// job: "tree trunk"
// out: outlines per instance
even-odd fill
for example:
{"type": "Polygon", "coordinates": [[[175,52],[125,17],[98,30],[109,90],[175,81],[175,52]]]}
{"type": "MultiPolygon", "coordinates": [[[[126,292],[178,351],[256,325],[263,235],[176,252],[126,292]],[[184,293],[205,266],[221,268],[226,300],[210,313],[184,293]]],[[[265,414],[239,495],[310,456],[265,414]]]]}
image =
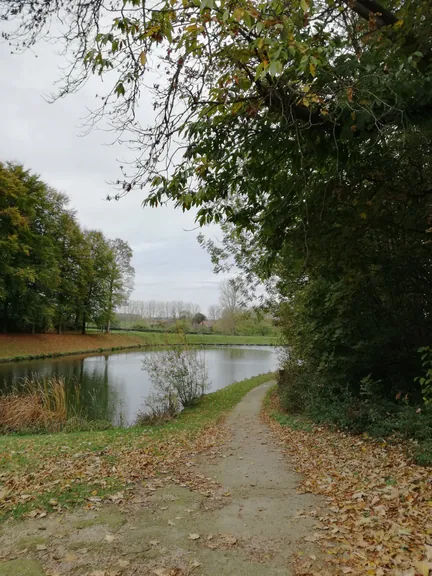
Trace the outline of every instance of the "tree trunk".
{"type": "Polygon", "coordinates": [[[7,310],[8,304],[6,300],[4,304],[3,323],[3,333],[6,334],[7,334],[7,310]]]}
{"type": "Polygon", "coordinates": [[[81,334],[84,335],[86,334],[86,314],[84,311],[83,315],[82,324],[81,334]]]}
{"type": "Polygon", "coordinates": [[[110,331],[111,317],[112,310],[113,290],[113,281],[111,278],[110,282],[109,293],[109,300],[107,313],[106,332],[107,333],[111,332],[110,331]]]}

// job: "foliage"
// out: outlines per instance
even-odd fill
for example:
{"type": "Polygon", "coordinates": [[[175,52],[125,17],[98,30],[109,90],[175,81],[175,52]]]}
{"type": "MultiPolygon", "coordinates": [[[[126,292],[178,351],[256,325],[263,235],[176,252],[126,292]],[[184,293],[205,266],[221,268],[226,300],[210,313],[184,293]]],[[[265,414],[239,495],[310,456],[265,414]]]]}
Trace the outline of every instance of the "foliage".
{"type": "Polygon", "coordinates": [[[421,389],[423,400],[426,406],[432,406],[432,347],[423,347],[418,350],[422,355],[422,365],[425,370],[425,376],[417,378],[419,382],[421,389]]]}
{"type": "Polygon", "coordinates": [[[144,357],[143,364],[143,369],[147,371],[154,389],[146,400],[146,405],[150,410],[153,418],[159,418],[164,414],[174,417],[181,409],[194,405],[209,387],[208,377],[205,362],[205,358],[202,351],[187,344],[184,336],[182,343],[158,352],[151,352],[144,357]]]}
{"type": "Polygon", "coordinates": [[[133,285],[134,270],[130,265],[132,253],[128,244],[119,239],[107,241],[101,232],[80,230],[74,212],[67,208],[68,200],[65,196],[53,190],[36,176],[19,165],[0,163],[0,326],[4,330],[43,332],[56,328],[59,333],[65,328],[80,327],[85,331],[87,321],[94,321],[108,325],[115,308],[127,298],[133,285]]]}
{"type": "MultiPolygon", "coordinates": [[[[362,393],[368,389],[387,402],[401,395],[414,405],[422,402],[418,348],[428,346],[432,319],[432,271],[430,254],[432,169],[431,160],[432,50],[429,26],[432,7],[431,2],[305,0],[262,2],[215,0],[163,0],[155,7],[129,0],[116,4],[121,10],[101,27],[102,14],[110,17],[111,3],[99,0],[89,10],[79,0],[0,1],[0,13],[9,22],[18,19],[16,34],[7,30],[6,39],[26,48],[46,33],[53,14],[71,25],[66,37],[66,51],[71,50],[72,70],[66,75],[61,96],[78,88],[93,73],[114,81],[95,118],[107,115],[115,128],[127,131],[139,150],[135,171],[121,174],[118,197],[136,189],[145,190],[144,205],[157,206],[169,200],[184,211],[196,207],[198,224],[221,223],[225,235],[221,245],[202,241],[210,249],[216,269],[226,271],[234,263],[251,292],[258,282],[266,281],[269,293],[281,304],[280,321],[294,362],[306,368],[299,379],[308,395],[310,382],[316,405],[337,400],[365,404],[362,393]],[[152,126],[140,127],[135,111],[152,64],[162,76],[153,87],[156,118],[152,126]]],[[[228,332],[235,334],[235,319],[229,307],[228,332]]]]}
{"type": "Polygon", "coordinates": [[[207,319],[205,315],[200,312],[199,312],[195,314],[192,320],[192,324],[194,325],[198,325],[205,321],[207,319]]]}
{"type": "Polygon", "coordinates": [[[279,377],[279,391],[282,405],[289,414],[302,414],[320,424],[325,424],[355,434],[366,434],[375,438],[392,438],[405,442],[410,441],[409,448],[418,462],[429,466],[432,462],[432,452],[430,452],[430,440],[432,436],[432,411],[428,405],[422,408],[410,405],[407,398],[399,394],[397,401],[385,399],[376,387],[379,383],[366,379],[362,387],[363,392],[359,397],[346,390],[344,392],[324,387],[317,376],[310,373],[305,366],[288,365],[279,377]],[[430,453],[430,459],[425,455],[430,453]]]}

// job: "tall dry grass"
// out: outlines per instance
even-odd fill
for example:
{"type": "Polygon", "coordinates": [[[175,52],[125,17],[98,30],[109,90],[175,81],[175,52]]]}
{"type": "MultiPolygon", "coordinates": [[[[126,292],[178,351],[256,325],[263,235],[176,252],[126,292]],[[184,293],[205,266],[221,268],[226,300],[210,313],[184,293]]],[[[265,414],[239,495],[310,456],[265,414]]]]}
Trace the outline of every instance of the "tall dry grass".
{"type": "Polygon", "coordinates": [[[22,379],[19,383],[11,392],[0,397],[0,431],[7,432],[13,432],[38,430],[57,431],[61,429],[66,422],[68,417],[66,390],[64,379],[55,377],[47,379],[40,379],[33,377],[22,379]]]}

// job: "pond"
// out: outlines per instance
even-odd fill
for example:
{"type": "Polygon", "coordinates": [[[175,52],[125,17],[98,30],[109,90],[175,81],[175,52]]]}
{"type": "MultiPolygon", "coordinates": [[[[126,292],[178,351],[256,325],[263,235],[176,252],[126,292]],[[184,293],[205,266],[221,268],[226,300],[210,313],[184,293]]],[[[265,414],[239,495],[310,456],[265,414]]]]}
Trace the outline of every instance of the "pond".
{"type": "MultiPolygon", "coordinates": [[[[9,390],[23,378],[35,376],[43,380],[55,376],[65,378],[68,395],[90,419],[102,419],[109,420],[116,425],[129,425],[133,423],[139,410],[144,407],[145,399],[151,388],[151,383],[147,373],[142,368],[143,357],[150,351],[134,350],[131,351],[82,356],[76,356],[14,363],[0,364],[0,390],[9,390]]],[[[245,346],[211,347],[202,349],[210,382],[210,393],[234,382],[278,369],[277,349],[272,347],[245,346]]]]}

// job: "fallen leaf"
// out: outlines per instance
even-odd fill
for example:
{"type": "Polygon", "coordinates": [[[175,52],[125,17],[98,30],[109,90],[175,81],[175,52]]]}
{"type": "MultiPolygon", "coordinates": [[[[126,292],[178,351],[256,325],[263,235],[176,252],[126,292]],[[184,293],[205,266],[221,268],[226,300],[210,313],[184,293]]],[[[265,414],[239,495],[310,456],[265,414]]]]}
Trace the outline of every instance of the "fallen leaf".
{"type": "Polygon", "coordinates": [[[36,546],[36,550],[39,551],[43,551],[47,550],[47,546],[43,544],[40,544],[36,546]]]}
{"type": "Polygon", "coordinates": [[[157,540],[156,540],[152,540],[149,542],[151,546],[156,546],[161,542],[157,540]]]}
{"type": "Polygon", "coordinates": [[[110,534],[108,534],[105,536],[105,540],[109,543],[111,543],[115,540],[115,536],[110,534]]]}
{"type": "Polygon", "coordinates": [[[423,576],[429,576],[429,573],[432,568],[432,563],[428,562],[416,562],[415,565],[416,572],[417,572],[423,576]]]}
{"type": "Polygon", "coordinates": [[[171,526],[175,526],[175,524],[172,520],[168,520],[168,525],[171,526]]]}
{"type": "Polygon", "coordinates": [[[196,568],[202,565],[203,564],[198,561],[199,560],[196,560],[196,559],[191,562],[191,566],[192,568],[196,568]]]}
{"type": "Polygon", "coordinates": [[[192,533],[194,534],[189,534],[188,539],[192,540],[196,540],[200,538],[200,535],[198,534],[192,533]]]}

